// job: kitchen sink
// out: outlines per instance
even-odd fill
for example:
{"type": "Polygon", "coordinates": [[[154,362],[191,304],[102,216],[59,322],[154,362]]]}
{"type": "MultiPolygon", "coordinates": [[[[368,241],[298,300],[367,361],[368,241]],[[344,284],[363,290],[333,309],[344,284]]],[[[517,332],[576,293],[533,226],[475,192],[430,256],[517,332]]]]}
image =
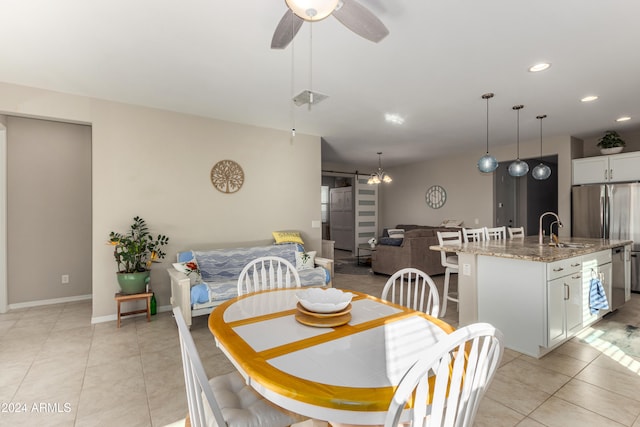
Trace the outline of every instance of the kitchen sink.
{"type": "Polygon", "coordinates": [[[560,242],[554,245],[558,247],[558,248],[577,249],[592,247],[593,245],[594,244],[586,243],[581,243],[571,242],[563,243],[565,242],[560,242]]]}

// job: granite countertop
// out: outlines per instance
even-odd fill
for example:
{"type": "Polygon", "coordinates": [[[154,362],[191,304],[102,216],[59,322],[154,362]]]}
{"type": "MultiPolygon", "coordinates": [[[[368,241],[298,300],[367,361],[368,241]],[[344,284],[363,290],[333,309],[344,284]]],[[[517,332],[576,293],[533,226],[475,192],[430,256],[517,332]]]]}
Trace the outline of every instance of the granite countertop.
{"type": "Polygon", "coordinates": [[[538,236],[530,236],[523,239],[489,240],[491,241],[465,243],[459,246],[455,245],[449,246],[430,246],[431,250],[445,250],[453,252],[467,253],[477,255],[491,256],[541,262],[552,262],[616,247],[633,244],[632,240],[617,240],[582,238],[572,238],[564,237],[560,238],[560,244],[577,244],[582,247],[558,247],[549,245],[547,236],[543,246],[538,245],[538,236]]]}

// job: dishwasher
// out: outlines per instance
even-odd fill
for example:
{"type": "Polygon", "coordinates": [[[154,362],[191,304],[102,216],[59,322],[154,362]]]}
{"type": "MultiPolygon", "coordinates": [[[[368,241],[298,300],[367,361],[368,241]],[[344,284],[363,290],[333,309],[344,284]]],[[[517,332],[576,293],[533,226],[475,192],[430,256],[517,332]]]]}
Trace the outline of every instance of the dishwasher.
{"type": "Polygon", "coordinates": [[[630,281],[628,267],[629,266],[628,261],[630,257],[630,249],[629,246],[621,246],[612,249],[612,291],[611,311],[615,310],[623,305],[628,298],[629,294],[629,287],[630,281]]]}

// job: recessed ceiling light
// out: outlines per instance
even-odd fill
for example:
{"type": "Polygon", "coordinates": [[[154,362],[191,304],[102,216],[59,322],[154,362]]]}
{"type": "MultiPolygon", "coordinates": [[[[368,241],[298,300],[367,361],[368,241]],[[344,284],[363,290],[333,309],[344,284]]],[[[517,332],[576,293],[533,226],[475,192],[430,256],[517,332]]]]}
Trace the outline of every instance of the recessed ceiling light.
{"type": "Polygon", "coordinates": [[[594,101],[598,99],[598,96],[594,95],[590,95],[583,97],[581,100],[581,102],[590,102],[594,101]]]}
{"type": "Polygon", "coordinates": [[[539,63],[529,67],[529,71],[532,72],[538,72],[543,71],[548,69],[551,65],[550,63],[539,63]]]}
{"type": "Polygon", "coordinates": [[[627,116],[623,116],[616,119],[616,122],[622,122],[627,121],[631,119],[631,117],[627,116]]]}
{"type": "Polygon", "coordinates": [[[394,124],[401,125],[404,123],[405,119],[399,115],[398,114],[386,113],[385,115],[385,119],[386,121],[394,124]]]}

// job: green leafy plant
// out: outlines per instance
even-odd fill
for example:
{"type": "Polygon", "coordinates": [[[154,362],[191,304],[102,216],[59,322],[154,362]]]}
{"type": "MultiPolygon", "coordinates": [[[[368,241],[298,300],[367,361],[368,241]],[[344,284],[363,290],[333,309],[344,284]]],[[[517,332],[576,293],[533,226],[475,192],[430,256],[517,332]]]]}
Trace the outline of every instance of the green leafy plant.
{"type": "Polygon", "coordinates": [[[109,244],[114,245],[114,255],[119,273],[130,273],[146,271],[150,269],[152,263],[164,258],[166,254],[162,251],[162,247],[166,245],[169,241],[168,237],[160,234],[154,237],[149,233],[146,222],[139,216],[134,217],[128,233],[124,234],[112,231],[109,235],[109,244]]]}
{"type": "Polygon", "coordinates": [[[598,147],[603,148],[624,147],[625,143],[616,131],[609,130],[605,132],[605,135],[601,137],[597,145],[598,147]]]}

